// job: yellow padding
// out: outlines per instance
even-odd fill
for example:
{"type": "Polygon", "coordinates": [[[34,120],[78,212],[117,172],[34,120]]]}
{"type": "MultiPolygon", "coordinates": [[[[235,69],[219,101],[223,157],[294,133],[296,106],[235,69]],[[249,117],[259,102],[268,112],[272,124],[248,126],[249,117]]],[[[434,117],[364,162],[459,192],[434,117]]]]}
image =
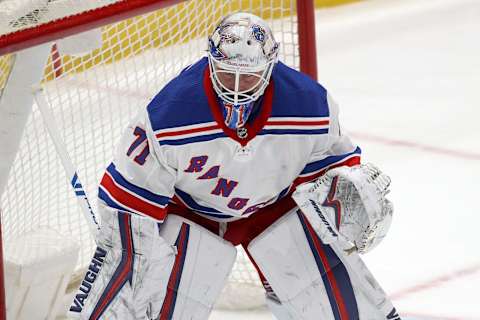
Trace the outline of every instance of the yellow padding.
{"type": "Polygon", "coordinates": [[[13,60],[13,56],[10,54],[6,54],[8,55],[0,56],[0,98],[1,96],[1,92],[3,89],[9,76],[12,65],[13,60]]]}
{"type": "MultiPolygon", "coordinates": [[[[225,15],[247,8],[253,13],[265,19],[275,19],[290,16],[295,9],[296,0],[239,0],[227,2],[222,0],[194,0],[156,11],[150,14],[126,20],[103,28],[103,47],[81,57],[75,57],[65,56],[61,57],[61,74],[82,72],[94,66],[101,64],[108,64],[140,53],[152,47],[157,48],[170,46],[174,44],[183,43],[196,38],[205,37],[211,32],[214,25],[225,15]]],[[[360,0],[315,0],[316,8],[329,7],[354,2],[360,0]]],[[[50,59],[45,71],[45,80],[49,81],[55,78],[53,63],[50,59]]]]}
{"type": "Polygon", "coordinates": [[[362,1],[363,0],[315,0],[315,6],[317,9],[320,8],[331,7],[345,4],[362,1]]]}

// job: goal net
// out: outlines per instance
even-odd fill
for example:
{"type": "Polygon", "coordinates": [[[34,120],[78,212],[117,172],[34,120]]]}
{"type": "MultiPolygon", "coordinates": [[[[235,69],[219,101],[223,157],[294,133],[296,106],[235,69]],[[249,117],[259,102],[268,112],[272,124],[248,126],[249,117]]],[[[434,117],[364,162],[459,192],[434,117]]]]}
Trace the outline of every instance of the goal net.
{"type": "MultiPolygon", "coordinates": [[[[234,0],[146,1],[142,8],[128,7],[129,1],[102,0],[92,1],[70,0],[0,0],[0,52],[5,54],[0,58],[0,103],[6,92],[16,54],[9,52],[43,42],[47,33],[61,37],[85,31],[87,26],[101,35],[101,46],[90,51],[87,45],[81,45],[74,54],[65,54],[60,43],[49,43],[49,58],[42,71],[41,87],[57,127],[80,177],[94,210],[98,183],[106,167],[113,157],[115,147],[129,120],[171,79],[185,67],[205,55],[207,44],[206,38],[221,17],[236,11],[245,10],[261,16],[271,25],[277,40],[281,43],[280,59],[290,66],[300,69],[298,26],[297,6],[295,0],[234,0]],[[46,29],[37,29],[43,25],[46,29]]],[[[70,185],[71,178],[66,175],[37,106],[33,102],[19,143],[16,148],[13,164],[7,167],[9,174],[0,181],[3,239],[6,252],[12,251],[17,239],[43,228],[51,229],[75,241],[81,248],[71,281],[75,282],[84,271],[90,260],[94,249],[94,241],[70,185]]],[[[253,308],[263,304],[263,295],[258,277],[245,255],[241,251],[218,307],[229,308],[253,308]]],[[[7,138],[0,136],[0,144],[7,138]]],[[[0,152],[0,162],[5,159],[0,152]]]]}

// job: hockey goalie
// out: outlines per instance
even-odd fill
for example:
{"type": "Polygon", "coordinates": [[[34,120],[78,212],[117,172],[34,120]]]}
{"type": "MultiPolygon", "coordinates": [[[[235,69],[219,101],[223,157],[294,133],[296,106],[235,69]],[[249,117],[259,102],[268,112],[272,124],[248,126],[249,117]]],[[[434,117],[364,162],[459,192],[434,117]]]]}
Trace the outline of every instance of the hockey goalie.
{"type": "Polygon", "coordinates": [[[277,319],[371,320],[384,319],[400,319],[391,303],[361,260],[359,254],[372,249],[384,238],[390,224],[393,208],[387,197],[391,180],[374,165],[360,163],[360,150],[340,129],[337,106],[329,94],[318,82],[278,61],[279,46],[267,24],[257,16],[240,12],[225,17],[209,37],[207,56],[187,67],[161,90],[127,127],[112,163],[108,166],[99,186],[99,205],[101,228],[94,257],[70,309],[70,314],[81,319],[150,319],[207,319],[235,261],[237,245],[241,245],[247,252],[265,286],[267,304],[277,319]]]}

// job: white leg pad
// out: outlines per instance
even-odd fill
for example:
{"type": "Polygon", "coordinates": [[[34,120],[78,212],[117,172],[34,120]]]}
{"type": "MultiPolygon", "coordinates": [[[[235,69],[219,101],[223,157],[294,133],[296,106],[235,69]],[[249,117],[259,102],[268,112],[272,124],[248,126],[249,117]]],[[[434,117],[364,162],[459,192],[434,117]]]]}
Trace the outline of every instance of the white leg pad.
{"type": "Polygon", "coordinates": [[[153,298],[151,305],[151,315],[157,315],[158,320],[169,319],[189,319],[196,320],[207,319],[217,299],[227,280],[236,258],[236,249],[231,243],[226,241],[197,224],[175,215],[169,215],[161,228],[160,234],[167,242],[175,247],[177,252],[173,266],[158,268],[155,273],[156,279],[152,279],[157,283],[158,292],[153,298]]]}
{"type": "Polygon", "coordinates": [[[156,222],[150,219],[124,213],[102,212],[102,229],[98,241],[99,246],[70,309],[70,315],[82,319],[124,320],[183,319],[202,320],[207,319],[213,306],[227,279],[236,257],[236,250],[233,245],[198,225],[174,215],[169,215],[164,223],[159,226],[156,222]]]}
{"type": "Polygon", "coordinates": [[[322,319],[326,320],[351,319],[374,320],[386,319],[386,309],[393,308],[390,304],[384,308],[378,304],[382,295],[384,302],[389,300],[375,281],[375,289],[370,285],[371,290],[362,288],[366,285],[359,275],[366,269],[362,262],[363,270],[353,270],[361,265],[358,257],[345,259],[344,254],[331,246],[323,244],[315,233],[303,214],[295,210],[288,213],[267,229],[250,243],[248,250],[280,300],[278,304],[271,302],[272,306],[271,310],[279,320],[322,319]],[[367,298],[367,294],[372,295],[374,290],[376,296],[367,298]]]}
{"type": "Polygon", "coordinates": [[[249,244],[248,250],[277,295],[283,305],[295,319],[333,319],[325,289],[322,284],[322,280],[297,218],[294,210],[277,221],[249,244]]]}
{"type": "Polygon", "coordinates": [[[98,246],[91,263],[70,308],[69,316],[92,320],[103,319],[116,320],[145,319],[146,312],[149,301],[156,288],[148,286],[149,270],[155,265],[172,265],[175,258],[173,248],[159,237],[158,224],[151,219],[135,215],[105,209],[100,211],[102,222],[102,227],[97,239],[98,246]]]}

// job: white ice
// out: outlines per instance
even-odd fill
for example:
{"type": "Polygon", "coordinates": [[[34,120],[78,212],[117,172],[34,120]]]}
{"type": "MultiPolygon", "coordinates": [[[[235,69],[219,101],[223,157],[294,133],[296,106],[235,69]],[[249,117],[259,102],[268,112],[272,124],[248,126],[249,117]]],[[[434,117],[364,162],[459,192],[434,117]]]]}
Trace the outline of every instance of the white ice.
{"type": "MultiPolygon", "coordinates": [[[[480,109],[480,67],[480,0],[372,0],[316,11],[316,22],[319,80],[340,104],[342,126],[363,149],[363,160],[375,163],[391,176],[393,181],[391,197],[395,205],[395,217],[389,235],[379,247],[365,256],[366,263],[391,297],[399,312],[408,320],[480,320],[480,227],[480,212],[477,206],[480,176],[480,109]]],[[[267,310],[250,312],[233,312],[215,311],[209,319],[215,320],[273,320],[267,310]]]]}
{"type": "MultiPolygon", "coordinates": [[[[407,320],[480,320],[480,212],[477,206],[480,178],[480,108],[480,66],[480,0],[373,0],[316,12],[316,21],[319,80],[335,97],[341,108],[341,120],[345,129],[363,149],[363,160],[375,163],[393,178],[391,197],[395,205],[394,221],[387,239],[376,249],[365,256],[365,261],[384,288],[391,295],[398,310],[407,320]]],[[[267,311],[238,313],[216,312],[209,319],[273,319],[267,311]]]]}

